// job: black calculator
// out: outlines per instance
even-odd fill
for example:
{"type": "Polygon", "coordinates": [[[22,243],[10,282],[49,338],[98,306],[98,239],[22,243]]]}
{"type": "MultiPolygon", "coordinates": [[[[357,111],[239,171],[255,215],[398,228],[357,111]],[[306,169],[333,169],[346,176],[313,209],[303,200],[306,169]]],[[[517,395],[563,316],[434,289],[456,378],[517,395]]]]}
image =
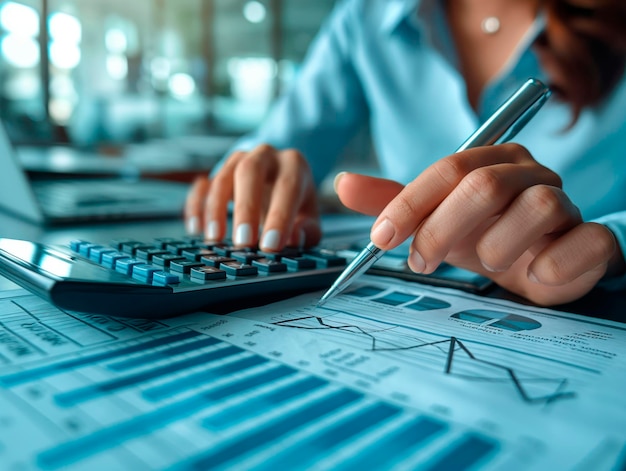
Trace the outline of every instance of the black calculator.
{"type": "Polygon", "coordinates": [[[287,248],[279,253],[263,252],[251,247],[247,248],[234,247],[227,242],[213,244],[194,237],[158,238],[147,242],[130,239],[115,240],[105,245],[75,239],[67,246],[54,246],[14,239],[0,239],[0,274],[63,309],[115,316],[146,318],[160,318],[178,315],[248,298],[295,294],[299,292],[319,290],[329,287],[346,265],[346,259],[333,251],[322,248],[306,249],[287,248]]]}

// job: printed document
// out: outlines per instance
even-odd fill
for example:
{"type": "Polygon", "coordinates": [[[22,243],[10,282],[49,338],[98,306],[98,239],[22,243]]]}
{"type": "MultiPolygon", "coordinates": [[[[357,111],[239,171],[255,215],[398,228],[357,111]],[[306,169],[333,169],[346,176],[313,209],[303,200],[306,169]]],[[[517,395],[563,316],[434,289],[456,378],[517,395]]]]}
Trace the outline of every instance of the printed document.
{"type": "Polygon", "coordinates": [[[0,467],[7,470],[298,469],[550,470],[623,469],[626,449],[626,325],[544,309],[386,278],[365,276],[348,291],[317,308],[318,292],[223,316],[203,312],[165,320],[125,319],[63,311],[22,290],[0,293],[0,467]]]}

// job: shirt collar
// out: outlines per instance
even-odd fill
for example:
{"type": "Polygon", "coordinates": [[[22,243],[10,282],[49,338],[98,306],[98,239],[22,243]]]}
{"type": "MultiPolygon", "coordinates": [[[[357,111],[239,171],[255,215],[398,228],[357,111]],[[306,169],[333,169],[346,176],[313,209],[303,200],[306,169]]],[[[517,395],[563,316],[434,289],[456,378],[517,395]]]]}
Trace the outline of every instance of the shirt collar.
{"type": "Polygon", "coordinates": [[[433,3],[431,0],[389,0],[383,16],[382,29],[389,34],[393,33],[401,24],[407,21],[414,25],[419,13],[421,4],[433,3]]]}

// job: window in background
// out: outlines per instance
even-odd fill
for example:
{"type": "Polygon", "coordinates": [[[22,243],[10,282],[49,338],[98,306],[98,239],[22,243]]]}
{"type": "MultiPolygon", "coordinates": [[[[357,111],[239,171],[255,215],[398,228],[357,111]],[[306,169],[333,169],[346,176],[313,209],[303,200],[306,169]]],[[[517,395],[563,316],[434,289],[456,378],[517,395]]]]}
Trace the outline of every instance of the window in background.
{"type": "Polygon", "coordinates": [[[42,136],[49,137],[43,97],[43,89],[41,77],[41,54],[40,47],[41,5],[39,1],[0,1],[0,119],[4,119],[11,133],[18,136],[42,136]]]}
{"type": "Polygon", "coordinates": [[[42,140],[57,141],[65,137],[70,143],[87,146],[105,143],[124,144],[156,138],[213,134],[237,135],[251,129],[263,119],[272,101],[293,78],[310,42],[334,4],[334,0],[0,0],[0,116],[32,140],[35,133],[26,131],[26,123],[46,124],[51,129],[63,129],[65,133],[41,133],[42,140]]]}

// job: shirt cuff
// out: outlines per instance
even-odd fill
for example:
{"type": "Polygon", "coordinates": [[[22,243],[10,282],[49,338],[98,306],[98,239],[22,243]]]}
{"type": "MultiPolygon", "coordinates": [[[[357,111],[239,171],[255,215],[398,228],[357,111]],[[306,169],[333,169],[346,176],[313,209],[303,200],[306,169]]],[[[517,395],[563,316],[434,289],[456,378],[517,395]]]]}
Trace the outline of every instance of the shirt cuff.
{"type": "MultiPolygon", "coordinates": [[[[613,233],[622,252],[622,253],[626,255],[626,211],[614,213],[593,220],[592,222],[596,222],[605,226],[613,233]]],[[[598,284],[599,287],[611,291],[618,291],[626,289],[626,274],[621,276],[603,279],[598,284]]]]}

